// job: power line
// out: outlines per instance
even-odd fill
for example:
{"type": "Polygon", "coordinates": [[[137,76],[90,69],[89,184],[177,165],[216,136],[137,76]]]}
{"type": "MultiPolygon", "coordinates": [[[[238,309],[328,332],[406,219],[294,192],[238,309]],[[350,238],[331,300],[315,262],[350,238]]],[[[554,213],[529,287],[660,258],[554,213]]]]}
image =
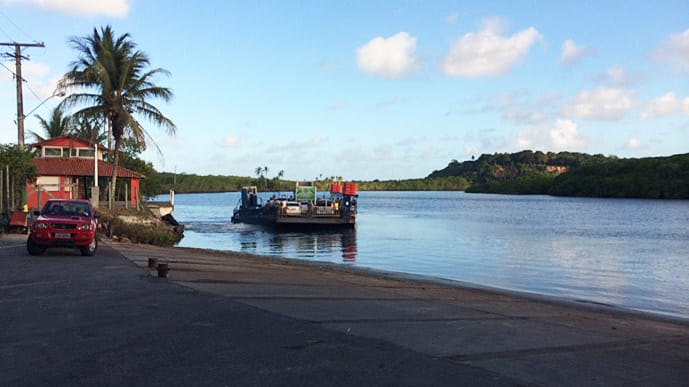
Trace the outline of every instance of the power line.
{"type": "Polygon", "coordinates": [[[17,114],[18,136],[18,145],[20,149],[24,149],[24,125],[23,102],[23,97],[22,88],[23,81],[21,73],[21,60],[27,58],[22,56],[21,51],[22,47],[45,47],[44,43],[21,43],[14,42],[10,43],[0,43],[0,46],[15,46],[14,54],[7,54],[15,59],[16,74],[15,72],[17,93],[17,114]]]}
{"type": "Polygon", "coordinates": [[[16,76],[15,72],[13,71],[4,64],[5,63],[0,62],[0,65],[6,69],[11,73],[13,77],[16,76]]]}
{"type": "MultiPolygon", "coordinates": [[[[15,28],[28,39],[33,41],[34,42],[38,42],[34,39],[27,33],[9,18],[4,12],[0,11],[0,15],[10,23],[15,28]]],[[[2,30],[8,37],[9,39],[15,41],[9,35],[6,31],[2,30]]]]}

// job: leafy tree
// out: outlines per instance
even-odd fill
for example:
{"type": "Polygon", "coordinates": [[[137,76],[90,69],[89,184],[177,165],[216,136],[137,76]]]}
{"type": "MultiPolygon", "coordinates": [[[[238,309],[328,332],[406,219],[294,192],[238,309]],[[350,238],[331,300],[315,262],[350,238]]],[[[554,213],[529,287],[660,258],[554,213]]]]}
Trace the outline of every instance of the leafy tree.
{"type": "Polygon", "coordinates": [[[159,173],[154,168],[152,164],[141,159],[133,155],[126,153],[121,153],[121,165],[126,168],[142,174],[146,176],[146,178],[141,180],[140,185],[140,192],[143,197],[149,198],[163,192],[162,183],[159,173]]]}
{"type": "MultiPolygon", "coordinates": [[[[19,208],[19,202],[24,196],[26,192],[26,180],[32,180],[37,176],[37,172],[35,168],[30,162],[33,156],[33,152],[29,149],[20,150],[19,146],[14,144],[10,145],[2,144],[0,147],[0,162],[1,176],[7,181],[7,175],[6,174],[9,170],[9,176],[10,186],[13,187],[10,197],[4,197],[0,207],[13,208],[19,208]],[[10,198],[15,198],[14,203],[10,198]]],[[[6,192],[11,191],[6,188],[6,192]]]]}
{"type": "Polygon", "coordinates": [[[120,147],[124,138],[130,137],[145,146],[147,138],[156,144],[136,117],[141,116],[167,130],[169,134],[175,134],[176,125],[149,102],[156,97],[168,102],[172,97],[171,89],[154,85],[153,78],[157,75],[168,75],[167,71],[161,68],[145,71],[151,62],[146,54],[137,50],[128,33],[115,38],[113,30],[109,25],[99,30],[95,27],[91,35],[70,38],[70,42],[78,55],[78,59],[72,63],[72,69],[63,76],[60,87],[67,89],[77,89],[76,93],[68,95],[63,101],[64,106],[72,106],[87,105],[73,114],[77,116],[93,117],[100,115],[104,116],[111,130],[114,141],[113,152],[113,171],[111,184],[110,201],[111,207],[115,191],[120,147]]]}

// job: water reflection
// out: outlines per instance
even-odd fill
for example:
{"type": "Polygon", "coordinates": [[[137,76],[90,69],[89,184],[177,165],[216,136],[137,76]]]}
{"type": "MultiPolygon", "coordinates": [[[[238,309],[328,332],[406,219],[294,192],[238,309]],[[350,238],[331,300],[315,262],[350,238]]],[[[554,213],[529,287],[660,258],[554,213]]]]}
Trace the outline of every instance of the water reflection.
{"type": "Polygon", "coordinates": [[[268,250],[270,255],[277,255],[282,256],[286,254],[291,254],[300,258],[305,258],[312,259],[327,255],[331,256],[341,254],[343,262],[355,263],[357,254],[356,235],[356,230],[344,230],[342,231],[320,232],[274,232],[269,238],[269,243],[268,250]]]}
{"type": "Polygon", "coordinates": [[[233,239],[237,242],[239,251],[249,254],[258,254],[314,260],[320,260],[324,257],[335,257],[340,256],[345,263],[355,263],[357,256],[356,230],[349,230],[322,232],[283,232],[269,231],[257,226],[244,225],[234,230],[233,239]]]}
{"type": "Polygon", "coordinates": [[[356,234],[355,230],[351,230],[342,233],[342,253],[343,261],[353,263],[356,261],[357,250],[356,239],[356,234]]]}

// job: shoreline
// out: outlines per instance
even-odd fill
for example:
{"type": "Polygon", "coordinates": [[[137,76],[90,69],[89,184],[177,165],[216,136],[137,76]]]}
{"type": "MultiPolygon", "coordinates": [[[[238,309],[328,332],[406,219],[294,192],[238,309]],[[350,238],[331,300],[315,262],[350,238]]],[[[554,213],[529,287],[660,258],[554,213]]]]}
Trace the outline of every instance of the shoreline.
{"type": "Polygon", "coordinates": [[[484,385],[499,386],[530,385],[684,385],[689,378],[689,323],[606,306],[576,303],[436,279],[333,264],[204,249],[163,247],[103,240],[96,257],[84,257],[71,249],[51,249],[42,256],[28,256],[24,234],[0,238],[2,296],[0,315],[6,323],[0,351],[9,362],[0,382],[7,385],[80,384],[147,385],[154,379],[159,385],[484,385]],[[147,265],[150,258],[169,265],[162,278],[147,265]]]}
{"type": "MultiPolygon", "coordinates": [[[[481,292],[488,295],[507,296],[532,301],[553,304],[579,310],[614,314],[675,323],[689,325],[689,316],[630,308],[612,304],[602,303],[590,300],[569,298],[520,290],[495,287],[463,281],[410,273],[391,271],[359,266],[352,266],[326,261],[315,261],[299,258],[290,258],[237,252],[233,251],[191,247],[160,246],[130,242],[121,242],[103,238],[100,243],[115,249],[120,252],[128,250],[125,246],[130,246],[138,250],[152,250],[187,251],[192,253],[223,257],[241,261],[248,264],[262,263],[271,264],[278,263],[284,265],[337,273],[338,272],[370,277],[375,279],[399,281],[413,283],[421,287],[426,286],[440,286],[454,289],[481,292]]],[[[0,238],[0,248],[8,245],[24,244],[26,236],[22,234],[3,234],[0,238]]],[[[167,260],[168,263],[188,265],[203,265],[203,263],[187,261],[177,258],[167,260]]],[[[139,267],[146,267],[146,260],[126,258],[139,267]]],[[[209,266],[227,266],[229,262],[209,264],[209,266]]]]}
{"type": "MultiPolygon", "coordinates": [[[[135,245],[143,248],[150,247],[157,249],[167,249],[205,254],[229,258],[247,263],[255,263],[280,264],[324,271],[339,272],[370,277],[377,279],[407,282],[421,286],[439,286],[456,289],[485,293],[486,295],[507,296],[532,301],[553,304],[579,310],[605,313],[670,322],[689,325],[689,316],[684,316],[671,313],[665,313],[629,308],[617,305],[597,302],[589,300],[568,298],[519,290],[500,288],[463,281],[410,273],[391,271],[366,267],[345,265],[338,263],[323,261],[315,261],[299,258],[290,258],[203,248],[172,246],[168,247],[139,244],[128,242],[118,242],[109,240],[105,243],[118,250],[117,245],[135,245]]],[[[192,264],[183,260],[173,259],[166,262],[174,264],[192,264]]],[[[131,261],[138,265],[145,267],[147,262],[131,261]]],[[[227,262],[220,265],[230,264],[227,262]]]]}

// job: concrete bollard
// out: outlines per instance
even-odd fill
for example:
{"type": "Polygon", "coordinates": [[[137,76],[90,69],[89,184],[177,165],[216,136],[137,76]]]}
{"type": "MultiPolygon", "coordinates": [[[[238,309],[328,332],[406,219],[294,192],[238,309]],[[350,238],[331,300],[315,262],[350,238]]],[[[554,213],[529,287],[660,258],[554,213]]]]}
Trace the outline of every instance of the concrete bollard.
{"type": "Polygon", "coordinates": [[[157,266],[157,259],[153,258],[148,258],[148,268],[151,269],[155,269],[157,266]]]}
{"type": "Polygon", "coordinates": [[[157,269],[159,278],[168,278],[169,267],[168,264],[164,263],[166,264],[160,263],[162,264],[158,264],[157,269]]]}

